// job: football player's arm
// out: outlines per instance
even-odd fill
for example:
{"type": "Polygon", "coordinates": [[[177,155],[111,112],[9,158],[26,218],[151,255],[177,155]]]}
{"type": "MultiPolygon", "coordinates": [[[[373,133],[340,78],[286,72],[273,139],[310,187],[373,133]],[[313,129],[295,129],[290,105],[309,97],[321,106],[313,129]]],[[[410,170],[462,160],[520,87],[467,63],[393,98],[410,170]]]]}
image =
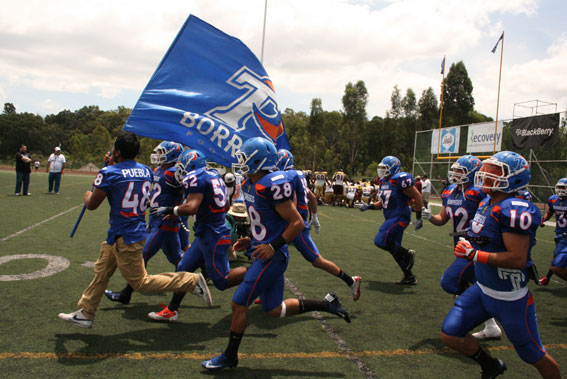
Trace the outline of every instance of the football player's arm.
{"type": "Polygon", "coordinates": [[[284,245],[295,239],[304,228],[304,224],[303,220],[292,201],[290,200],[275,205],[275,209],[280,216],[288,223],[283,233],[273,241],[268,244],[261,244],[256,246],[252,255],[253,256],[265,260],[270,259],[275,253],[280,248],[284,245]]]}
{"type": "Polygon", "coordinates": [[[542,217],[541,222],[541,226],[543,226],[546,221],[550,219],[553,215],[554,213],[553,208],[548,206],[545,215],[542,217]]]}
{"type": "Polygon", "coordinates": [[[187,216],[196,214],[203,200],[203,193],[192,193],[188,194],[183,204],[174,208],[174,215],[179,216],[187,216]]]}
{"type": "Polygon", "coordinates": [[[441,226],[446,224],[449,219],[449,216],[447,215],[445,207],[442,207],[440,212],[436,215],[432,215],[429,221],[433,224],[437,226],[441,226]]]}
{"type": "Polygon", "coordinates": [[[420,211],[415,212],[421,214],[421,210],[423,206],[422,198],[421,193],[414,187],[416,186],[410,186],[412,187],[405,188],[403,191],[404,195],[405,195],[415,200],[415,209],[420,211]]]}
{"type": "Polygon", "coordinates": [[[99,205],[103,202],[107,195],[107,193],[101,189],[96,187],[91,191],[86,191],[84,195],[84,201],[85,207],[89,210],[93,210],[97,209],[99,205]]]}
{"type": "Polygon", "coordinates": [[[500,252],[488,252],[481,250],[476,250],[466,238],[461,237],[455,248],[455,255],[473,261],[499,267],[513,269],[524,269],[526,265],[530,243],[530,238],[529,234],[522,234],[518,233],[504,232],[502,236],[506,251],[500,252]]]}

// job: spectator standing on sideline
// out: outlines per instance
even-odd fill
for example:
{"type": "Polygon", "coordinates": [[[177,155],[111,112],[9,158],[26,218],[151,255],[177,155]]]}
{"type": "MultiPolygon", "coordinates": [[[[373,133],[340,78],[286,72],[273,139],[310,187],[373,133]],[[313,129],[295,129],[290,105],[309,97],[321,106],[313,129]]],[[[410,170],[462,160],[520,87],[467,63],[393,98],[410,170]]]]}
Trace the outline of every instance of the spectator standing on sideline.
{"type": "Polygon", "coordinates": [[[54,152],[49,156],[47,166],[45,171],[49,173],[48,180],[48,192],[51,193],[54,189],[55,194],[59,194],[59,190],[61,178],[66,164],[66,160],[63,154],[61,154],[61,150],[58,146],[54,148],[54,152]]]}
{"type": "Polygon", "coordinates": [[[26,145],[21,143],[19,153],[16,153],[16,172],[17,178],[15,190],[15,196],[19,196],[23,186],[23,195],[32,195],[28,191],[29,186],[31,169],[30,164],[32,160],[29,156],[26,145]]]}
{"type": "Polygon", "coordinates": [[[418,175],[415,179],[415,185],[414,185],[417,190],[421,193],[422,193],[422,186],[421,177],[419,176],[418,175]]]}
{"type": "Polygon", "coordinates": [[[431,186],[432,186],[431,182],[428,178],[427,175],[423,175],[422,180],[422,195],[423,205],[426,209],[428,206],[429,200],[431,192],[431,186]]]}
{"type": "Polygon", "coordinates": [[[34,164],[36,173],[37,173],[40,165],[40,161],[38,160],[36,160],[34,164]]]}

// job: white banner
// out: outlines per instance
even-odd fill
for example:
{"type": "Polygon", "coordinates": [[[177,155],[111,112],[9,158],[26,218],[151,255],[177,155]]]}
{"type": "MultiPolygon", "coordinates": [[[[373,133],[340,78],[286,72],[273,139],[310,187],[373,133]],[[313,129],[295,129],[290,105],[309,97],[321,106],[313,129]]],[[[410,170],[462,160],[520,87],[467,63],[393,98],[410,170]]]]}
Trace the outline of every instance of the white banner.
{"type": "Polygon", "coordinates": [[[496,138],[496,151],[501,151],[503,121],[498,121],[497,133],[495,137],[495,122],[480,123],[469,125],[468,132],[466,153],[485,152],[490,152],[494,151],[495,143],[494,144],[496,138]]]}
{"type": "Polygon", "coordinates": [[[432,134],[431,145],[431,154],[446,153],[453,153],[455,154],[459,152],[460,127],[454,127],[450,128],[441,128],[441,145],[440,149],[438,148],[439,144],[439,129],[434,129],[432,134]]]}

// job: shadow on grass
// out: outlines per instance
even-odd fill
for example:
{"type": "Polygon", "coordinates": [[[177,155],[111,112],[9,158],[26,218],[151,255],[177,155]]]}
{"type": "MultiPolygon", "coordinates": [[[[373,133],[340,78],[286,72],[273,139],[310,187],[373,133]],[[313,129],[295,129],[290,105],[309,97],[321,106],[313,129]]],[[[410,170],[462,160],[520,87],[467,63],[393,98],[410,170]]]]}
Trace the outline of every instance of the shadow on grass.
{"type": "Polygon", "coordinates": [[[313,371],[303,371],[291,369],[254,369],[243,367],[238,367],[234,369],[223,370],[214,372],[215,371],[201,371],[200,374],[215,377],[232,377],[239,376],[247,379],[254,378],[290,377],[310,377],[338,378],[345,377],[345,374],[334,372],[326,372],[321,370],[313,371]]]}
{"type": "Polygon", "coordinates": [[[398,295],[413,295],[417,292],[415,290],[416,286],[410,285],[401,285],[391,282],[386,282],[366,280],[365,281],[367,284],[367,289],[369,290],[382,292],[387,294],[398,295]]]}
{"type": "Polygon", "coordinates": [[[537,292],[546,292],[556,297],[562,298],[563,299],[567,297],[567,287],[545,287],[539,286],[535,288],[537,288],[537,292]]]}

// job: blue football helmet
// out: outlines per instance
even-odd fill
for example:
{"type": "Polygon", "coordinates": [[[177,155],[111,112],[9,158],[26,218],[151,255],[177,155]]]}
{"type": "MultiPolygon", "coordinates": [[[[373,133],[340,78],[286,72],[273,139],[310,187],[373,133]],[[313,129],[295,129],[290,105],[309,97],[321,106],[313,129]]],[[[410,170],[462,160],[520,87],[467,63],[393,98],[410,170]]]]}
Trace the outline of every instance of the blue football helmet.
{"type": "Polygon", "coordinates": [[[531,173],[528,162],[519,154],[509,151],[502,151],[483,161],[481,169],[475,173],[475,186],[482,188],[505,193],[510,193],[525,189],[527,186],[531,177],[531,173]],[[499,168],[499,173],[490,173],[485,170],[490,166],[499,168]],[[486,179],[492,179],[492,184],[485,184],[486,179]]]}
{"type": "Polygon", "coordinates": [[[457,184],[474,183],[475,174],[481,166],[481,161],[476,157],[472,155],[464,155],[458,159],[451,167],[451,168],[448,172],[448,178],[449,182],[453,184],[457,184]]]}
{"type": "Polygon", "coordinates": [[[285,171],[294,168],[293,157],[292,153],[289,151],[285,149],[281,149],[279,150],[278,151],[278,155],[277,168],[280,170],[285,171]]]}
{"type": "Polygon", "coordinates": [[[525,190],[519,190],[516,196],[517,198],[526,200],[532,202],[533,200],[532,194],[529,191],[525,190]]]}
{"type": "Polygon", "coordinates": [[[159,145],[155,147],[152,154],[150,155],[151,163],[161,165],[161,164],[172,163],[176,162],[183,150],[182,145],[178,143],[170,141],[162,141],[159,145]]]}
{"type": "Polygon", "coordinates": [[[556,183],[555,188],[556,195],[562,198],[563,198],[567,197],[567,178],[562,178],[556,183]]]}
{"type": "Polygon", "coordinates": [[[394,175],[400,172],[401,164],[400,160],[393,156],[385,156],[382,160],[378,165],[377,172],[379,178],[383,178],[389,176],[394,175]]]}
{"type": "Polygon", "coordinates": [[[180,156],[175,166],[176,170],[175,173],[175,177],[178,182],[181,182],[189,172],[206,166],[206,158],[204,154],[200,151],[195,149],[184,150],[180,156]]]}
{"type": "Polygon", "coordinates": [[[239,171],[243,174],[253,174],[263,170],[272,171],[277,169],[276,165],[278,158],[278,154],[276,148],[273,143],[266,139],[261,137],[255,137],[244,142],[240,149],[236,153],[236,157],[239,163],[233,163],[232,168],[235,173],[239,171]]]}

